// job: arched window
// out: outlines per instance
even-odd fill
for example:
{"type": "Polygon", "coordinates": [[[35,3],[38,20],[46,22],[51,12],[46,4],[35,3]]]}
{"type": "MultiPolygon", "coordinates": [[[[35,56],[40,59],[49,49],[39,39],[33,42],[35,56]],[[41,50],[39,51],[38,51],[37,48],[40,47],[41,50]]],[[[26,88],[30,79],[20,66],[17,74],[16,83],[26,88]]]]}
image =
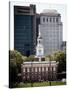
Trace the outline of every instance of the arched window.
{"type": "Polygon", "coordinates": [[[51,17],[50,19],[50,23],[52,21],[51,17]]]}
{"type": "Polygon", "coordinates": [[[58,18],[56,18],[56,22],[58,22],[58,18]]]}
{"type": "Polygon", "coordinates": [[[43,22],[45,22],[45,18],[43,18],[43,22]]]}
{"type": "Polygon", "coordinates": [[[25,72],[27,72],[27,66],[25,69],[25,72]]]}
{"type": "Polygon", "coordinates": [[[48,18],[46,20],[48,23],[48,18]]]}
{"type": "Polygon", "coordinates": [[[53,18],[53,22],[55,22],[55,18],[53,18]]]}
{"type": "Polygon", "coordinates": [[[29,72],[29,68],[27,68],[27,72],[29,72]]]}

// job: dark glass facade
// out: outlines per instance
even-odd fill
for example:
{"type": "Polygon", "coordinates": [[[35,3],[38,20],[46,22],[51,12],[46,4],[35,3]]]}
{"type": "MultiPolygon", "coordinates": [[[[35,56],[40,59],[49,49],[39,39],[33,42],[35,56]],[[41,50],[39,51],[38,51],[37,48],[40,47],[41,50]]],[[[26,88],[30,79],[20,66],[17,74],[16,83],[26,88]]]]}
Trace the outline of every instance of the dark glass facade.
{"type": "MultiPolygon", "coordinates": [[[[22,13],[19,13],[20,10],[18,9],[18,13],[16,10],[18,7],[18,5],[17,8],[15,6],[14,13],[15,13],[14,16],[14,49],[17,50],[22,53],[22,54],[27,56],[35,54],[36,40],[36,19],[35,14],[34,14],[30,11],[26,13],[23,12],[24,13],[20,12],[22,13]]],[[[23,6],[21,10],[25,11],[23,10],[27,11],[26,10],[25,6],[23,9],[23,6]]],[[[21,7],[19,5],[19,7],[19,8],[21,7]]],[[[32,9],[32,6],[31,7],[32,9]]]]}
{"type": "Polygon", "coordinates": [[[38,27],[40,23],[40,15],[38,14],[36,14],[36,46],[37,44],[37,39],[39,31],[38,33],[38,27]]]}

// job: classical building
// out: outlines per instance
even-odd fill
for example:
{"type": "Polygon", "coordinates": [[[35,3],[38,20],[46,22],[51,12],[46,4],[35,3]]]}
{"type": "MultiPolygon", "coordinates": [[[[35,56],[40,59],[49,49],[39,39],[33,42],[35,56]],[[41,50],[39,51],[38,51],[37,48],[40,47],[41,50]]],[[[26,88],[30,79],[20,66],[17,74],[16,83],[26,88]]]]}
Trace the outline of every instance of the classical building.
{"type": "Polygon", "coordinates": [[[57,78],[57,69],[58,63],[55,62],[57,61],[50,61],[52,62],[48,61],[34,61],[32,62],[24,62],[21,66],[22,82],[23,81],[45,81],[49,80],[53,81],[51,80],[55,81],[57,78]]]}
{"type": "Polygon", "coordinates": [[[56,80],[57,78],[57,69],[58,63],[55,61],[46,61],[44,57],[44,48],[42,43],[42,39],[43,41],[40,31],[40,27],[39,29],[39,35],[37,40],[36,53],[34,60],[35,61],[29,62],[23,62],[23,64],[21,64],[21,71],[22,77],[22,81],[41,81],[52,80],[56,80]]]}
{"type": "Polygon", "coordinates": [[[51,54],[57,51],[61,50],[61,46],[63,39],[62,41],[63,37],[62,39],[62,31],[63,33],[62,29],[62,25],[63,27],[61,20],[61,15],[55,10],[45,10],[41,13],[40,14],[40,30],[44,43],[43,41],[44,49],[44,54],[46,55],[51,54]]]}
{"type": "Polygon", "coordinates": [[[36,40],[36,6],[35,5],[32,5],[28,6],[14,6],[14,49],[18,50],[20,52],[24,55],[28,56],[34,54],[35,54],[36,40]]]}

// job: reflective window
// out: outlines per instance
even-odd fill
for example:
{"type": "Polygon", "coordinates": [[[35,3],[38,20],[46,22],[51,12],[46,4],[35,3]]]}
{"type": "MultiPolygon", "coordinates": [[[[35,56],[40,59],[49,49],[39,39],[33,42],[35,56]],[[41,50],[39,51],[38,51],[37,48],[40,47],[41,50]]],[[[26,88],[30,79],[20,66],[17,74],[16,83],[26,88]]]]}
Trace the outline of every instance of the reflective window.
{"type": "Polygon", "coordinates": [[[48,23],[48,18],[46,20],[48,23]]]}
{"type": "Polygon", "coordinates": [[[55,22],[55,18],[53,18],[53,22],[55,22]]]}
{"type": "Polygon", "coordinates": [[[58,18],[56,18],[56,22],[58,22],[58,18]]]}
{"type": "Polygon", "coordinates": [[[43,18],[43,22],[45,22],[45,18],[43,18]]]}
{"type": "Polygon", "coordinates": [[[51,23],[51,19],[50,17],[50,21],[51,23]]]}
{"type": "Polygon", "coordinates": [[[33,54],[34,52],[34,48],[32,47],[30,47],[34,45],[33,40],[33,16],[25,15],[15,15],[14,18],[14,48],[23,54],[26,55],[26,52],[28,48],[31,48],[30,53],[33,54]]]}

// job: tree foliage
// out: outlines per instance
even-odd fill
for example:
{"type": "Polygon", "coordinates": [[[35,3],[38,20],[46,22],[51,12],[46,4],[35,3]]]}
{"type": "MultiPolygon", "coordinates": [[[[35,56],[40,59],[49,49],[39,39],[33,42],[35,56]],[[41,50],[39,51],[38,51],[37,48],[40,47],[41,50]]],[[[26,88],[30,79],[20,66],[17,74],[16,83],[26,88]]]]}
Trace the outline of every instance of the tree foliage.
{"type": "Polygon", "coordinates": [[[46,61],[48,57],[48,60],[59,62],[58,67],[58,72],[61,72],[66,71],[66,53],[62,51],[57,51],[59,52],[55,52],[54,54],[46,56],[46,61]]]}
{"type": "Polygon", "coordinates": [[[11,50],[10,52],[9,50],[9,64],[10,62],[9,67],[10,67],[9,70],[10,68],[9,73],[9,83],[10,81],[9,87],[14,87],[14,85],[18,80],[18,73],[22,72],[21,71],[21,64],[23,63],[23,59],[21,53],[15,50],[11,50]]]}
{"type": "Polygon", "coordinates": [[[27,57],[27,60],[25,61],[34,61],[34,55],[29,55],[31,56],[27,57]]]}
{"type": "Polygon", "coordinates": [[[14,59],[15,63],[18,65],[22,63],[23,61],[22,54],[19,52],[15,50],[14,51],[10,51],[10,60],[14,59]]]}

